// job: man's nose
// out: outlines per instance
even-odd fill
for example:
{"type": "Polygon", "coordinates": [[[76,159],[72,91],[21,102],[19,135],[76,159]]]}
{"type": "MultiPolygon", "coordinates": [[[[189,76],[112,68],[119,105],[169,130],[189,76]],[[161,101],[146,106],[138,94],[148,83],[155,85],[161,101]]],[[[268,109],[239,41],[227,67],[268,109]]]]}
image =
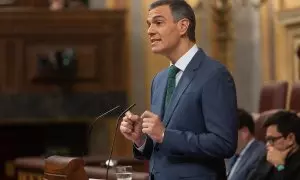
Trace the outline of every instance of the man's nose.
{"type": "Polygon", "coordinates": [[[272,146],[270,142],[268,140],[266,143],[266,150],[269,150],[271,147],[272,146]]]}
{"type": "Polygon", "coordinates": [[[148,35],[152,35],[155,34],[155,31],[152,25],[149,26],[147,31],[148,35]]]}

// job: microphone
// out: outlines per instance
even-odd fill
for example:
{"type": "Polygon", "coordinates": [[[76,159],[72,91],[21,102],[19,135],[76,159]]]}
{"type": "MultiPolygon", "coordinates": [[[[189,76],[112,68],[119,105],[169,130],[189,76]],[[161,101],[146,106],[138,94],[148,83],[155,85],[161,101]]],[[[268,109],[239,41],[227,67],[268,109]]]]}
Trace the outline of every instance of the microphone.
{"type": "Polygon", "coordinates": [[[117,130],[119,123],[120,118],[128,111],[136,105],[135,103],[131,105],[122,112],[118,117],[116,123],[114,134],[113,141],[111,147],[109,156],[106,170],[106,176],[105,180],[108,180],[108,170],[109,172],[110,163],[114,147],[116,137],[117,131],[117,130]]]}
{"type": "MultiPolygon", "coordinates": [[[[101,114],[97,117],[95,119],[89,126],[88,133],[87,135],[90,140],[91,132],[94,126],[97,121],[98,120],[102,118],[108,114],[119,108],[121,106],[117,105],[119,106],[116,106],[113,108],[101,114]]],[[[82,153],[82,157],[83,157],[85,153],[83,151],[82,153]]]]}
{"type": "Polygon", "coordinates": [[[104,113],[103,113],[97,117],[95,119],[90,125],[89,127],[88,134],[90,137],[90,134],[94,126],[94,125],[97,121],[99,119],[105,116],[115,110],[119,108],[121,106],[117,105],[119,106],[116,106],[113,108],[109,110],[104,113]]]}

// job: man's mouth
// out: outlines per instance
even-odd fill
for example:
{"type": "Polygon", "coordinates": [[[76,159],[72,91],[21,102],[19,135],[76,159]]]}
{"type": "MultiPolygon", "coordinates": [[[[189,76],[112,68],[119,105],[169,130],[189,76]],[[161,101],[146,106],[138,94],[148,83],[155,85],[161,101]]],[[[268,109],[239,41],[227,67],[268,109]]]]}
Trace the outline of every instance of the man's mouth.
{"type": "Polygon", "coordinates": [[[151,44],[153,44],[157,42],[161,41],[161,39],[151,39],[150,42],[151,40],[151,44]]]}

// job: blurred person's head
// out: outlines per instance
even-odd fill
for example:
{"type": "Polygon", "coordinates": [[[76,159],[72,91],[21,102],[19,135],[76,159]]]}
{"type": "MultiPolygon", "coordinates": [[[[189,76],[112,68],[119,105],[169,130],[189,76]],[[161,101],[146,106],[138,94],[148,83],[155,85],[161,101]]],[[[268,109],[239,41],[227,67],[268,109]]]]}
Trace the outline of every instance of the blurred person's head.
{"type": "Polygon", "coordinates": [[[63,10],[66,6],[67,2],[66,0],[49,0],[50,5],[49,9],[50,7],[50,10],[55,11],[59,10],[63,10]]]}
{"type": "Polygon", "coordinates": [[[151,45],[151,48],[154,53],[158,53],[168,57],[172,60],[172,57],[178,58],[176,54],[179,51],[180,54],[181,49],[189,49],[188,46],[192,45],[196,42],[195,35],[195,28],[196,24],[194,11],[188,3],[184,1],[164,0],[160,0],[153,2],[150,6],[147,19],[148,29],[148,33],[151,45]]]}
{"type": "Polygon", "coordinates": [[[237,110],[238,120],[238,125],[239,123],[238,130],[238,144],[236,152],[237,153],[239,154],[245,147],[254,137],[254,135],[255,125],[252,117],[248,112],[243,109],[239,109],[237,110]]]}
{"type": "Polygon", "coordinates": [[[62,10],[68,8],[84,8],[86,7],[82,0],[49,0],[50,6],[50,10],[57,11],[62,10]]]}
{"type": "Polygon", "coordinates": [[[280,111],[268,118],[264,124],[264,126],[266,129],[266,145],[268,150],[271,146],[280,151],[283,151],[290,148],[293,150],[299,149],[298,148],[300,141],[300,118],[298,117],[296,113],[292,112],[284,111],[280,111]]]}

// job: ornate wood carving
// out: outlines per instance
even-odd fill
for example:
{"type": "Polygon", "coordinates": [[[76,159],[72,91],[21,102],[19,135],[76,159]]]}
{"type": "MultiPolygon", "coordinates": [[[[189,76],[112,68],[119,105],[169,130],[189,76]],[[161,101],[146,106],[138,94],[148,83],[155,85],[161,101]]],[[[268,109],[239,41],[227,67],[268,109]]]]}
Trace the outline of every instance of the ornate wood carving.
{"type": "Polygon", "coordinates": [[[283,11],[279,12],[276,21],[276,32],[277,30],[276,43],[276,70],[277,80],[288,80],[291,84],[296,81],[300,80],[300,63],[297,57],[297,49],[300,45],[300,11],[299,7],[298,9],[283,11]]]}
{"type": "Polygon", "coordinates": [[[126,67],[127,67],[126,58],[124,55],[125,23],[123,11],[95,11],[77,10],[56,12],[52,12],[45,9],[9,9],[0,9],[0,23],[2,27],[0,30],[0,45],[1,49],[0,60],[1,69],[0,86],[1,84],[0,92],[9,93],[13,92],[17,93],[24,92],[50,92],[58,88],[53,84],[46,84],[42,81],[35,81],[37,78],[38,61],[37,54],[46,54],[50,51],[55,51],[64,48],[73,48],[75,52],[78,62],[78,70],[75,79],[75,83],[72,89],[75,92],[102,92],[114,90],[121,91],[125,91],[127,78],[126,67]]]}

